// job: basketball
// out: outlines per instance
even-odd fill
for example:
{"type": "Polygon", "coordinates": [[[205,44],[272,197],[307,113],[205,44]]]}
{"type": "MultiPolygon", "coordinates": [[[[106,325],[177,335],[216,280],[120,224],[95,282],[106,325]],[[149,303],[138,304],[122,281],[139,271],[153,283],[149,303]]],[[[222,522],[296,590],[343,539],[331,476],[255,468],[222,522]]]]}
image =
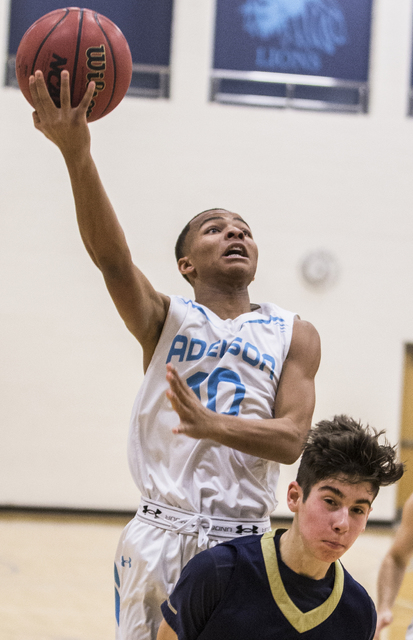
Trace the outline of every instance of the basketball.
{"type": "Polygon", "coordinates": [[[106,115],[119,104],[127,92],[132,77],[132,58],[128,44],[121,30],[110,20],[104,16],[89,9],[70,7],[55,10],[38,19],[25,33],[19,45],[16,56],[16,74],[19,86],[26,99],[33,106],[29,86],[29,78],[37,69],[42,71],[51,97],[56,105],[60,108],[60,78],[62,70],[67,69],[70,74],[71,103],[74,108],[79,104],[90,81],[95,81],[96,87],[86,116],[89,123],[106,115]]]}

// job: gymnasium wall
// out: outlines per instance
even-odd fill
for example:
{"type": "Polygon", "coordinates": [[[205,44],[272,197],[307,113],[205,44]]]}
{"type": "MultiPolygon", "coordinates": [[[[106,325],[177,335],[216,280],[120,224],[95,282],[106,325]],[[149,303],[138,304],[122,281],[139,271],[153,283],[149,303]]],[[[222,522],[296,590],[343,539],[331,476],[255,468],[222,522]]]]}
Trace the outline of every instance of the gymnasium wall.
{"type": "MultiPolygon", "coordinates": [[[[208,102],[208,73],[211,57],[214,0],[176,0],[172,63],[172,96],[166,101],[126,98],[112,114],[91,125],[94,155],[109,194],[125,230],[136,262],[161,292],[191,295],[191,289],[174,268],[173,246],[178,233],[192,215],[207,208],[221,206],[240,213],[251,224],[260,249],[259,270],[251,291],[253,301],[272,300],[311,321],[320,332],[324,354],[318,376],[315,421],[344,412],[386,431],[392,443],[399,438],[404,344],[413,341],[413,188],[413,119],[406,116],[411,35],[411,0],[384,0],[376,0],[373,30],[370,114],[350,115],[218,105],[208,102]],[[300,265],[306,254],[322,249],[334,255],[339,268],[337,283],[326,289],[313,289],[301,278],[300,265]]],[[[58,150],[32,127],[31,108],[18,91],[0,86],[0,339],[0,505],[135,510],[139,497],[127,468],[126,443],[129,417],[135,394],[142,380],[141,350],[116,314],[99,273],[86,254],[78,235],[68,177],[58,150]]],[[[375,520],[393,520],[395,513],[395,489],[381,491],[372,515],[375,520]]],[[[5,69],[8,2],[0,0],[0,69],[5,69]]],[[[279,515],[287,514],[283,493],[296,468],[282,469],[279,515]]]]}

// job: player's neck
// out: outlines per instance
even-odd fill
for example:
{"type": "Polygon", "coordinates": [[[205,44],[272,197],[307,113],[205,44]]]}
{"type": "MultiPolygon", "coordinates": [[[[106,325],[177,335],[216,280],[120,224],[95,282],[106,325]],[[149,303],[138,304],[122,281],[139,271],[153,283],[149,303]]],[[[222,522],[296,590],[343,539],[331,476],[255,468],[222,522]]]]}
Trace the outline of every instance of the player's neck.
{"type": "Polygon", "coordinates": [[[207,307],[222,319],[234,319],[244,313],[250,312],[251,308],[249,294],[247,288],[243,288],[237,289],[233,287],[227,290],[219,289],[213,286],[207,287],[203,286],[202,289],[195,287],[195,301],[207,307]]]}
{"type": "Polygon", "coordinates": [[[293,524],[292,528],[287,531],[281,536],[280,543],[280,552],[283,562],[293,571],[298,574],[311,578],[315,580],[319,580],[325,577],[331,564],[319,560],[307,552],[304,544],[301,538],[297,533],[293,524]]]}

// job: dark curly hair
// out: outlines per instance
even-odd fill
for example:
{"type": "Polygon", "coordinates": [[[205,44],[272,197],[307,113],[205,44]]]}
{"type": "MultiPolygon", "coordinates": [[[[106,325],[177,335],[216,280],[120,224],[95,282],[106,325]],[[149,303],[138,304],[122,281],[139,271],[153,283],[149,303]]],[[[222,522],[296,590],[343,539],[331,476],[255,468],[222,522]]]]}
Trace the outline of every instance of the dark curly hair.
{"type": "Polygon", "coordinates": [[[392,484],[399,480],[402,476],[404,471],[404,464],[396,461],[396,449],[385,439],[381,445],[378,440],[385,432],[378,432],[370,426],[363,427],[360,423],[345,415],[335,416],[332,421],[323,420],[310,430],[303,452],[296,479],[303,490],[303,501],[307,499],[312,487],[317,483],[328,478],[344,478],[348,483],[370,482],[373,488],[375,498],[380,487],[392,484]]]}

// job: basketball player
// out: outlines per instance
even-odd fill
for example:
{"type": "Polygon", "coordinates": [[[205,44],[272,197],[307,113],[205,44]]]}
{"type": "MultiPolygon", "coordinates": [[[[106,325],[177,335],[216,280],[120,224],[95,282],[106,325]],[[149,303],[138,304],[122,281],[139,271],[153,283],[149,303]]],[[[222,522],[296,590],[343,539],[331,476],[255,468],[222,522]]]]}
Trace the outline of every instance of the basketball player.
{"type": "Polygon", "coordinates": [[[264,532],[270,529],[269,516],[277,504],[275,493],[280,463],[291,464],[298,458],[312,419],[315,401],[314,380],[320,357],[319,336],[313,326],[296,315],[270,303],[251,305],[247,288],[256,272],[258,251],[249,226],[238,214],[222,209],[206,210],[189,221],[177,241],[176,254],[179,270],[194,288],[194,300],[158,293],[132,261],[125,237],[101,182],[90,152],[90,135],[85,115],[95,87],[91,82],[79,107],[71,109],[68,71],[61,72],[61,109],[54,107],[40,71],[29,79],[35,109],[34,126],[57,145],[65,159],[72,185],[80,233],[93,262],[102,272],[107,288],[125,324],[142,346],[145,378],[134,405],[129,436],[129,463],[142,497],[136,516],[126,527],[119,544],[115,564],[117,635],[119,639],[155,640],[162,617],[160,605],[170,593],[187,561],[202,549],[238,535],[264,532]]]}
{"type": "Polygon", "coordinates": [[[347,416],[336,416],[333,421],[322,421],[311,431],[303,453],[296,479],[288,486],[287,503],[294,516],[290,529],[267,532],[261,536],[249,536],[220,544],[199,554],[187,564],[171,596],[161,605],[164,616],[158,635],[158,640],[292,640],[304,637],[308,640],[372,640],[377,619],[374,604],[362,586],[353,579],[338,560],[365,529],[368,517],[380,486],[395,483],[403,473],[403,464],[395,462],[395,451],[387,442],[379,445],[379,434],[373,429],[365,428],[347,416]]]}
{"type": "MultiPolygon", "coordinates": [[[[378,619],[375,640],[379,640],[382,629],[389,625],[393,619],[392,610],[398,592],[401,586],[408,563],[413,554],[413,495],[412,493],[405,503],[403,508],[401,524],[397,531],[391,547],[384,558],[380,568],[378,579],[378,603],[377,607],[378,619]]],[[[413,619],[407,630],[405,640],[413,640],[413,619]]]]}

